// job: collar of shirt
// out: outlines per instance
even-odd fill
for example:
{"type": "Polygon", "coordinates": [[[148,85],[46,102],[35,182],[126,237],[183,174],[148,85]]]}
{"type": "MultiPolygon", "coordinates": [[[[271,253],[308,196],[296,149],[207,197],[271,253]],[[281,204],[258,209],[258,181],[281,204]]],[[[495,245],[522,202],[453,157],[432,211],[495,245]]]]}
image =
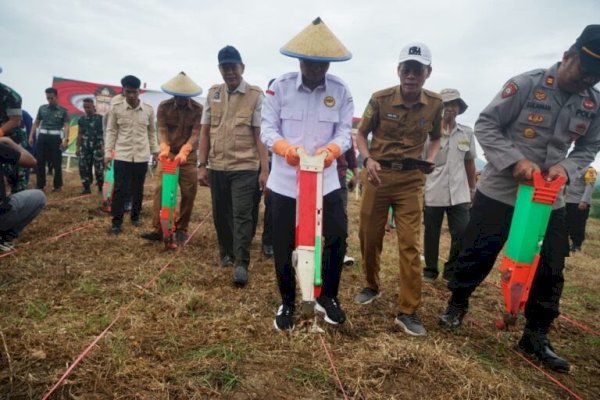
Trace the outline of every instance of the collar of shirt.
{"type": "Polygon", "coordinates": [[[232,91],[229,91],[227,88],[226,84],[225,84],[228,94],[232,94],[236,92],[240,92],[241,94],[245,94],[247,89],[248,84],[242,79],[241,83],[240,84],[237,88],[232,91]]]}
{"type": "MultiPolygon", "coordinates": [[[[401,91],[401,87],[402,86],[398,85],[395,90],[394,97],[393,96],[392,106],[405,106],[405,101],[402,95],[401,91]]],[[[420,103],[421,104],[426,105],[428,104],[428,100],[426,95],[425,94],[423,89],[422,89],[418,100],[416,104],[420,103]]]]}
{"type": "Polygon", "coordinates": [[[145,110],[144,102],[140,100],[139,99],[139,103],[137,107],[133,107],[126,101],[124,102],[126,106],[126,109],[130,109],[135,110],[139,109],[141,110],[145,110]]]}
{"type": "MultiPolygon", "coordinates": [[[[298,72],[296,80],[296,88],[298,91],[303,90],[310,92],[314,92],[312,90],[303,84],[302,76],[302,72],[298,72]]],[[[324,91],[327,87],[327,73],[326,75],[323,84],[318,86],[313,90],[321,89],[322,87],[324,91]]]]}
{"type": "Polygon", "coordinates": [[[459,130],[458,125],[456,122],[454,126],[450,131],[446,131],[446,130],[442,128],[442,134],[449,137],[450,136],[459,130]]]}

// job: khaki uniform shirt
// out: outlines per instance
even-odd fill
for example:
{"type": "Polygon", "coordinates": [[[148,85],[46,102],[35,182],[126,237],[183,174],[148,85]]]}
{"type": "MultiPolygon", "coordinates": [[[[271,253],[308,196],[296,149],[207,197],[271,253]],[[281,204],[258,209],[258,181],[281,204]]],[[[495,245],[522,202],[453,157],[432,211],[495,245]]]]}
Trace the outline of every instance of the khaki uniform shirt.
{"type": "Polygon", "coordinates": [[[261,121],[261,111],[264,94],[260,88],[249,84],[242,80],[239,86],[230,94],[225,83],[212,86],[208,92],[206,105],[202,119],[202,125],[210,124],[210,148],[208,158],[210,169],[224,171],[258,170],[260,165],[258,150],[253,127],[260,127],[261,121]]]}
{"type": "MultiPolygon", "coordinates": [[[[575,179],[578,169],[583,169],[592,163],[600,148],[600,93],[592,88],[577,94],[566,93],[559,89],[557,79],[558,63],[546,70],[539,69],[524,73],[511,79],[504,88],[481,113],[475,125],[475,135],[485,154],[488,161],[478,183],[478,190],[489,197],[509,205],[515,205],[518,183],[512,176],[512,166],[521,159],[527,159],[537,164],[543,172],[557,163],[564,167],[570,179],[575,179]],[[572,151],[566,156],[572,145],[572,151]]],[[[564,207],[564,199],[561,192],[554,206],[555,208],[564,207]]]]}
{"type": "Polygon", "coordinates": [[[464,125],[459,124],[448,134],[442,134],[440,141],[440,149],[435,159],[435,169],[431,174],[427,175],[425,187],[425,202],[426,206],[437,207],[447,207],[470,202],[470,193],[464,160],[473,160],[476,156],[475,142],[472,129],[464,125]]]}
{"type": "Polygon", "coordinates": [[[440,138],[441,134],[442,99],[439,95],[423,88],[418,102],[410,108],[406,107],[399,85],[394,87],[382,90],[373,94],[359,124],[358,129],[364,132],[372,132],[372,139],[369,151],[371,156],[375,160],[398,161],[405,157],[420,158],[422,154],[424,145],[427,137],[434,140],[440,138]]]}
{"type": "Polygon", "coordinates": [[[137,107],[133,108],[125,101],[114,104],[109,113],[106,135],[105,150],[105,155],[108,157],[113,149],[115,152],[115,160],[131,162],[147,162],[151,159],[151,154],[157,154],[159,150],[154,122],[154,112],[152,106],[141,101],[137,107]]]}
{"type": "MultiPolygon", "coordinates": [[[[185,107],[178,107],[175,101],[175,97],[161,102],[157,110],[157,124],[159,128],[165,128],[167,132],[166,138],[166,142],[171,148],[172,153],[177,154],[181,148],[190,138],[194,129],[199,130],[201,121],[203,106],[191,98],[185,107]]],[[[192,153],[198,148],[198,142],[192,143],[192,153]]]]}

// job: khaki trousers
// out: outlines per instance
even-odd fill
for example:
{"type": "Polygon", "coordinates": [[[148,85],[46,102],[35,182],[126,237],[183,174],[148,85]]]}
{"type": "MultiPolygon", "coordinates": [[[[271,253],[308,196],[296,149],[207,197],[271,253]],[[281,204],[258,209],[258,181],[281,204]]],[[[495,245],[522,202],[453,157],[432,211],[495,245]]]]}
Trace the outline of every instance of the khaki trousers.
{"type": "MultiPolygon", "coordinates": [[[[176,226],[177,230],[186,232],[190,221],[194,203],[197,192],[198,183],[197,178],[197,159],[194,153],[190,153],[186,163],[179,165],[179,184],[181,197],[179,211],[177,215],[176,226]]],[[[156,183],[153,200],[153,226],[156,232],[161,232],[160,221],[160,216],[162,185],[162,169],[160,161],[157,168],[157,173],[155,177],[156,183]]],[[[170,157],[174,157],[174,154],[170,154],[170,157]]]]}
{"type": "Polygon", "coordinates": [[[381,183],[377,188],[366,179],[366,169],[362,170],[361,176],[363,187],[360,215],[359,234],[363,269],[368,287],[376,291],[380,291],[379,273],[380,269],[380,257],[383,245],[383,240],[389,206],[393,207],[398,240],[399,262],[399,312],[407,314],[413,314],[419,306],[421,300],[422,272],[420,264],[420,255],[419,244],[422,218],[424,174],[417,170],[407,171],[400,171],[380,170],[379,175],[381,183]]]}

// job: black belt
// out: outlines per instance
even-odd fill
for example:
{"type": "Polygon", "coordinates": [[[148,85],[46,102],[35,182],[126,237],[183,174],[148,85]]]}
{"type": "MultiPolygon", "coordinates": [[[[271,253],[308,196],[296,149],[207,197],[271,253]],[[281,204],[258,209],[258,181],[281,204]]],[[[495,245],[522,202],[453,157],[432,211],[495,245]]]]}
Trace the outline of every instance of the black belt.
{"type": "Polygon", "coordinates": [[[414,161],[421,161],[423,160],[409,159],[405,159],[398,161],[376,160],[380,165],[384,169],[395,171],[405,171],[418,169],[420,163],[414,161]]]}

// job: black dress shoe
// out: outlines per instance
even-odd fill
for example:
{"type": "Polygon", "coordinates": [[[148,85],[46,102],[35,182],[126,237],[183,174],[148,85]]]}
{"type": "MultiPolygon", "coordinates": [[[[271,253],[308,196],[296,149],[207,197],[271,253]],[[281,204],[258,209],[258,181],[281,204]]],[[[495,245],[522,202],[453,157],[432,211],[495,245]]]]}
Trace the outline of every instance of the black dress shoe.
{"type": "Polygon", "coordinates": [[[440,317],[438,323],[439,326],[448,329],[455,329],[461,326],[464,318],[469,308],[465,306],[464,307],[460,306],[450,303],[444,313],[440,317]]]}
{"type": "Polygon", "coordinates": [[[150,232],[143,232],[140,236],[141,238],[152,241],[161,241],[162,239],[162,234],[158,232],[152,231],[150,232]]]}
{"type": "Polygon", "coordinates": [[[527,356],[535,359],[541,363],[545,367],[552,370],[563,373],[567,373],[570,369],[570,363],[556,354],[546,334],[532,331],[526,328],[521,339],[519,341],[517,345],[517,349],[527,356]]]}

